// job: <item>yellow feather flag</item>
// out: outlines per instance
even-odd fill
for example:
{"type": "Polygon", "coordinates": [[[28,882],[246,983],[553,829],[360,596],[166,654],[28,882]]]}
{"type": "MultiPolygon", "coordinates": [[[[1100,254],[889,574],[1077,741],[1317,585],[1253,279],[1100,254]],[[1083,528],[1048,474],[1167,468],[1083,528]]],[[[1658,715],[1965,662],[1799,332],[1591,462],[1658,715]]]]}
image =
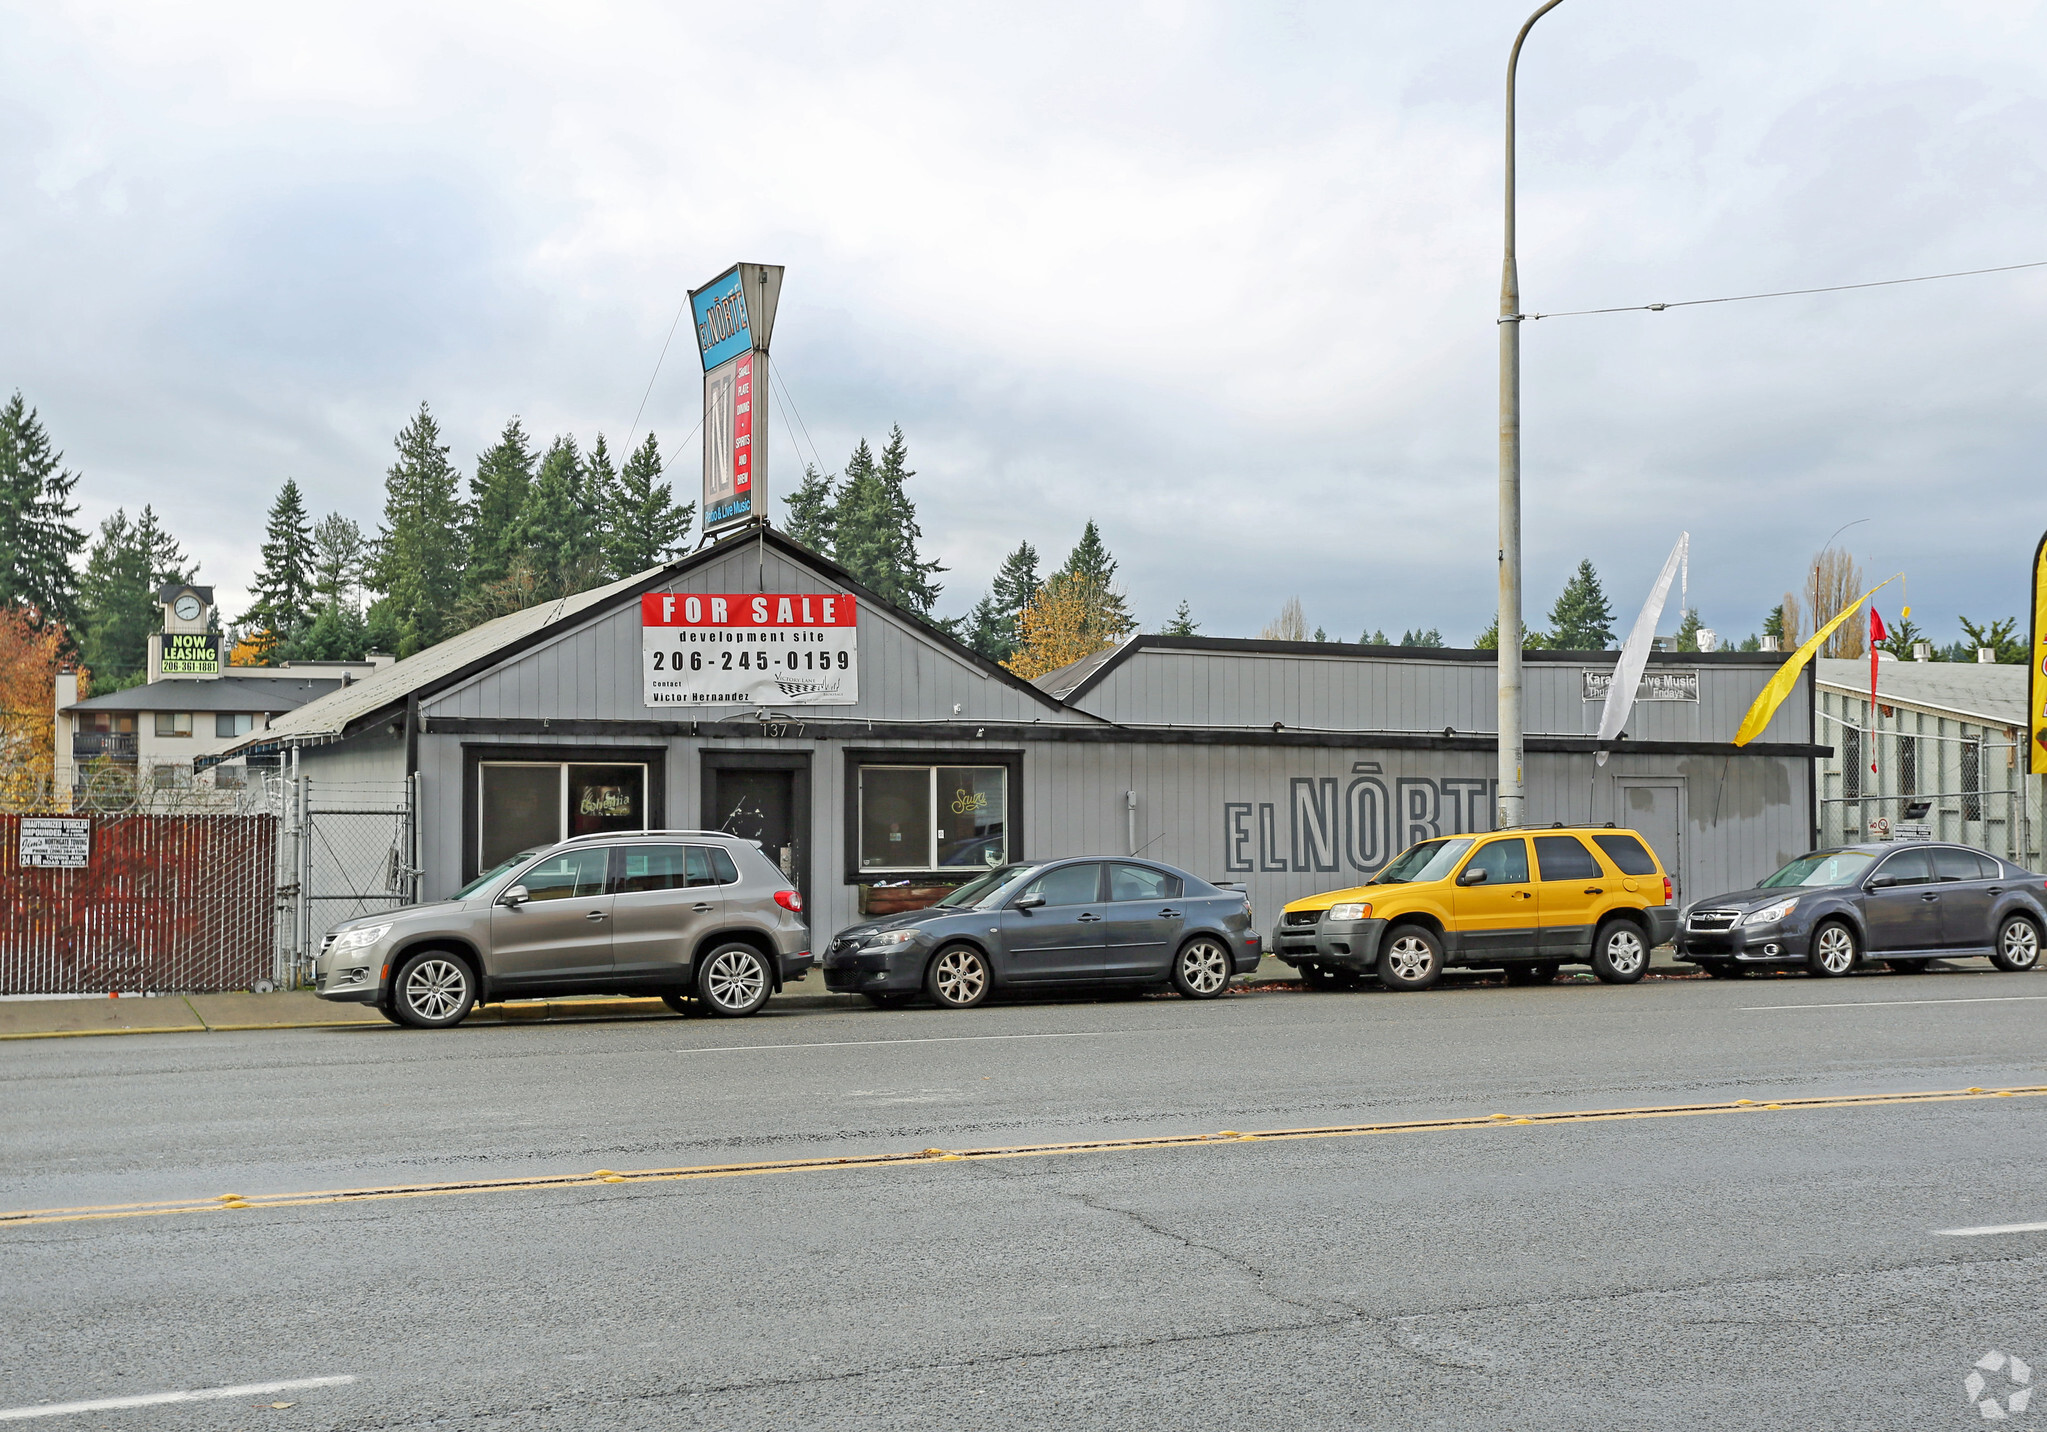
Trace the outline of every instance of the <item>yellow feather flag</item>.
{"type": "Polygon", "coordinates": [[[1745,715],[1733,740],[1734,746],[1744,746],[1762,732],[1791,691],[1800,673],[1837,629],[1885,586],[1898,579],[1895,574],[1846,606],[1804,643],[1767,683],[1745,715]]]}

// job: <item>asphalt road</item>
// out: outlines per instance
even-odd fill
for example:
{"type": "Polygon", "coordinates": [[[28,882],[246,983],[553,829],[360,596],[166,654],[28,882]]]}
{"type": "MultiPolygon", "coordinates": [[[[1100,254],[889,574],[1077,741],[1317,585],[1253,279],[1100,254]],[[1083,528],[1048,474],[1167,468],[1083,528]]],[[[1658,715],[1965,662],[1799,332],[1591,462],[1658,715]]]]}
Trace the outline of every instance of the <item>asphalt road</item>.
{"type": "MultiPolygon", "coordinates": [[[[1197,1005],[1171,998],[932,1010],[408,1032],[383,1028],[70,1040],[0,1045],[0,1211],[988,1146],[1752,1100],[1737,1112],[1067,1153],[0,1225],[0,1420],[12,1409],[195,1389],[352,1378],[207,1401],[65,1414],[24,1426],[134,1428],[1589,1428],[1984,1427],[1963,1377],[1993,1349],[2047,1368],[2047,1232],[1952,1237],[1938,1229],[2047,1220],[2047,1096],[1769,1110],[1781,1099],[2043,1085],[2047,979],[1963,974],[1447,989],[1423,995],[1272,993],[1197,1005]]],[[[2008,1363],[1980,1395],[2008,1395],[2008,1363]]]]}

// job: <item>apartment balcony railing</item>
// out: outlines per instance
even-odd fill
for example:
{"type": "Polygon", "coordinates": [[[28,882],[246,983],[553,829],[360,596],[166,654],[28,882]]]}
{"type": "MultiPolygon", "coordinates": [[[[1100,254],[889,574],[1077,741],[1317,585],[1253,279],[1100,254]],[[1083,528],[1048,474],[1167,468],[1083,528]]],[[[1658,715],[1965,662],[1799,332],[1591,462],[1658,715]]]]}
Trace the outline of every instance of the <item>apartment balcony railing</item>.
{"type": "Polygon", "coordinates": [[[83,760],[103,757],[133,760],[138,756],[138,737],[136,733],[116,733],[80,732],[73,735],[72,750],[74,760],[83,760]]]}

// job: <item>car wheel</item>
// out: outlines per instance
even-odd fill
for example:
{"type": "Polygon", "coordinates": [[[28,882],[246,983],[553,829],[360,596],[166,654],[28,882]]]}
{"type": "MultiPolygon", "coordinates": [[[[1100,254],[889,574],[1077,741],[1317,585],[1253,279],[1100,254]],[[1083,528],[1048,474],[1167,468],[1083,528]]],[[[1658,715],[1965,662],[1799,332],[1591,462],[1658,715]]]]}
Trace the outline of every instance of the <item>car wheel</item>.
{"type": "Polygon", "coordinates": [[[1418,925],[1401,925],[1388,932],[1378,957],[1378,980],[1385,989],[1399,991],[1428,989],[1439,980],[1443,966],[1440,942],[1430,931],[1418,925]]]}
{"type": "Polygon", "coordinates": [[[772,992],[772,979],[765,958],[750,945],[734,943],[715,948],[701,961],[696,979],[697,1002],[702,1012],[720,1017],[742,1017],[755,1013],[765,1004],[772,992]]]}
{"type": "Polygon", "coordinates": [[[1927,974],[1930,961],[1923,959],[1897,959],[1885,961],[1888,967],[1894,974],[1909,975],[1927,974]]]}
{"type": "Polygon", "coordinates": [[[1173,963],[1171,981],[1176,992],[1185,998],[1205,1000],[1219,997],[1229,985],[1232,975],[1229,951],[1214,939],[1202,937],[1191,941],[1180,950],[1173,963]]]}
{"type": "Polygon", "coordinates": [[[408,956],[399,966],[393,989],[391,1015],[399,1023],[415,1028],[450,1028],[464,1020],[475,1004],[476,981],[466,961],[442,950],[423,950],[408,956]]]}
{"type": "Polygon", "coordinates": [[[1840,921],[1828,921],[1814,931],[1806,963],[1808,970],[1817,977],[1831,978],[1846,975],[1855,967],[1859,954],[1854,933],[1840,921]]]}
{"type": "Polygon", "coordinates": [[[675,993],[667,993],[660,996],[661,1001],[672,1011],[678,1015],[687,1017],[692,1011],[692,1003],[687,996],[675,993]]]}
{"type": "Polygon", "coordinates": [[[911,993],[898,991],[879,991],[875,992],[864,992],[864,998],[877,1008],[886,1009],[900,1008],[908,1003],[913,997],[911,993]]]}
{"type": "Polygon", "coordinates": [[[926,993],[942,1008],[952,1010],[972,1008],[984,1002],[992,989],[992,974],[985,955],[971,945],[953,945],[940,950],[929,965],[926,978],[926,993]]]}
{"type": "Polygon", "coordinates": [[[2037,966],[2040,955],[2041,936],[2038,928],[2025,916],[2013,916],[2005,921],[2000,928],[1991,961],[2000,969],[2010,972],[2030,971],[2037,966]]]}
{"type": "Polygon", "coordinates": [[[1505,966],[1505,978],[1507,983],[1517,985],[1528,985],[1547,984],[1554,982],[1561,968],[1557,962],[1538,961],[1534,962],[1517,962],[1505,966]]]}
{"type": "Polygon", "coordinates": [[[1618,919],[1601,926],[1595,936],[1591,966],[1598,979],[1609,984],[1631,984],[1642,980],[1649,966],[1650,956],[1646,938],[1638,927],[1628,920],[1618,919]]]}
{"type": "Polygon", "coordinates": [[[1737,963],[1725,961],[1701,962],[1700,966],[1711,979],[1737,979],[1744,978],[1748,972],[1747,968],[1737,963]]]}

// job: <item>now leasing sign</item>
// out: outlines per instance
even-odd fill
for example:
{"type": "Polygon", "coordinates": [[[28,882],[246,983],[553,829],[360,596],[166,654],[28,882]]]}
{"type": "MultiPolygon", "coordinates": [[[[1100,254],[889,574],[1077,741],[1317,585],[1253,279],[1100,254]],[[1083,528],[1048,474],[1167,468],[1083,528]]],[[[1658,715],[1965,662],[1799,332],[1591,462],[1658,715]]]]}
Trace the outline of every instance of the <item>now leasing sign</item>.
{"type": "Polygon", "coordinates": [[[753,705],[767,707],[855,704],[858,699],[857,600],[848,594],[695,594],[655,593],[642,596],[644,702],[649,706],[753,705]]]}

